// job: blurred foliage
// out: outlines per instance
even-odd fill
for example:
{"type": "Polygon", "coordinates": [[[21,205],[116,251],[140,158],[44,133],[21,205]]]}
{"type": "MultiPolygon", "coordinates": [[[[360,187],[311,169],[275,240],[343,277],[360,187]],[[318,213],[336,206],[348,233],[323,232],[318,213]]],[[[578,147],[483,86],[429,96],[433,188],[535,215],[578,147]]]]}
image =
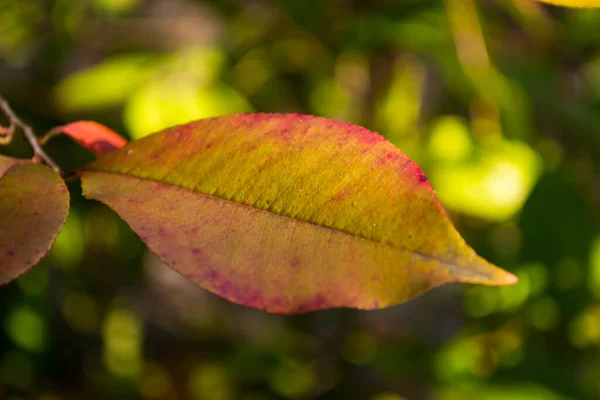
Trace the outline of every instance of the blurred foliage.
{"type": "MultiPolygon", "coordinates": [[[[332,310],[294,317],[277,317],[229,304],[195,287],[157,261],[120,219],[102,205],[83,201],[77,181],[69,184],[74,208],[48,259],[0,292],[0,398],[13,400],[130,399],[264,400],[275,399],[357,399],[380,400],[429,399],[544,400],[600,398],[600,15],[600,10],[557,8],[526,0],[280,0],[0,0],[0,90],[38,133],[76,119],[96,120],[135,139],[167,126],[209,116],[246,111],[310,113],[360,124],[385,135],[422,165],[460,231],[482,256],[520,276],[519,285],[501,288],[449,286],[433,290],[404,305],[381,311],[332,310]]],[[[82,165],[92,157],[67,140],[58,138],[46,147],[67,170],[82,165]]],[[[18,156],[28,155],[24,141],[16,141],[1,152],[18,156]]]]}

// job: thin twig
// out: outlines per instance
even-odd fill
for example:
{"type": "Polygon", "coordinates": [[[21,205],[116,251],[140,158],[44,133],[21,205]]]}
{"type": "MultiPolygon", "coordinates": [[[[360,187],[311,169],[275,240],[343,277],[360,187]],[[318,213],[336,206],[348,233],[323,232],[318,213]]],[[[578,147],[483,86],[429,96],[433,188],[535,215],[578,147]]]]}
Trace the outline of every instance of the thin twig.
{"type": "Polygon", "coordinates": [[[41,147],[31,127],[25,124],[13,111],[6,100],[0,95],[0,107],[10,121],[10,126],[4,129],[6,136],[0,139],[0,143],[4,142],[8,143],[12,138],[17,128],[20,128],[25,138],[29,143],[34,153],[34,160],[41,160],[57,172],[60,172],[60,168],[45,152],[41,147]]]}
{"type": "Polygon", "coordinates": [[[49,131],[42,136],[38,138],[38,142],[40,145],[44,145],[51,139],[62,134],[60,127],[56,128],[54,128],[49,131]]]}

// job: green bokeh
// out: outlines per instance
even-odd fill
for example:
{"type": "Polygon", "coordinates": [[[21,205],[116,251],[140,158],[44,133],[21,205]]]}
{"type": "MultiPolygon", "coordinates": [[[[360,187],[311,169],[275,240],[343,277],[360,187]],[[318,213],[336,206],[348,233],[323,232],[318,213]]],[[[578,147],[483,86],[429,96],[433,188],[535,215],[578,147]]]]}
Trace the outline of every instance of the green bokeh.
{"type": "MultiPolygon", "coordinates": [[[[232,305],[201,290],[160,263],[118,217],[103,205],[84,201],[77,182],[68,182],[73,204],[70,215],[51,252],[40,265],[0,291],[0,398],[49,400],[124,399],[272,400],[277,399],[422,400],[591,400],[600,398],[600,33],[600,10],[566,10],[523,0],[283,0],[279,2],[218,0],[0,0],[0,91],[39,134],[72,120],[96,120],[133,139],[194,119],[245,111],[310,113],[360,124],[383,134],[421,165],[459,231],[480,255],[519,276],[519,285],[497,288],[456,285],[435,289],[405,304],[383,311],[332,310],[294,317],[274,316],[232,305]]],[[[83,166],[92,156],[66,139],[57,138],[45,147],[67,169],[83,166]]],[[[0,149],[0,153],[21,156],[29,154],[22,140],[0,149]]]]}

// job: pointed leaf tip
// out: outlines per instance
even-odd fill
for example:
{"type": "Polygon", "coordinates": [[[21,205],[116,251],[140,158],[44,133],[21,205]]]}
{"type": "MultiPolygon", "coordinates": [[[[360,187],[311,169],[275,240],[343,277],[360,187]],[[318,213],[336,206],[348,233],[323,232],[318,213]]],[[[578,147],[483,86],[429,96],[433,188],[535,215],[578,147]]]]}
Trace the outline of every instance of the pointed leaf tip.
{"type": "Polygon", "coordinates": [[[479,281],[472,281],[464,280],[463,282],[467,283],[471,283],[480,284],[491,286],[504,286],[513,285],[518,283],[519,279],[513,274],[505,270],[490,264],[491,269],[489,274],[486,278],[479,281]]]}
{"type": "Polygon", "coordinates": [[[476,284],[491,286],[504,286],[516,284],[518,282],[518,278],[513,274],[487,261],[473,252],[470,261],[465,265],[461,265],[459,260],[457,265],[448,266],[448,269],[451,270],[456,279],[457,282],[476,284]]]}
{"type": "Polygon", "coordinates": [[[280,314],[291,314],[337,307],[368,309],[381,308],[400,303],[436,286],[455,281],[494,285],[505,285],[515,283],[515,277],[477,256],[452,225],[420,168],[401,151],[381,136],[358,126],[311,116],[268,114],[242,114],[203,120],[168,129],[133,142],[100,158],[80,171],[85,197],[102,201],[118,213],[161,260],[201,287],[235,303],[280,314]]]}
{"type": "Polygon", "coordinates": [[[518,283],[519,281],[518,277],[515,275],[509,272],[505,271],[507,276],[506,277],[503,284],[501,285],[513,285],[518,283]]]}

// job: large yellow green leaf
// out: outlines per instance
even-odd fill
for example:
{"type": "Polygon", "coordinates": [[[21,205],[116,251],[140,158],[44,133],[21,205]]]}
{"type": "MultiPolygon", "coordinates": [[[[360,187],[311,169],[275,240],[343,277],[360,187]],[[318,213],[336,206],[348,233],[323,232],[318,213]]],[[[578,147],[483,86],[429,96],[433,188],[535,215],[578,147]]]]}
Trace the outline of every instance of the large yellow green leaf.
{"type": "Polygon", "coordinates": [[[61,177],[49,167],[23,160],[0,156],[0,284],[8,283],[34,265],[47,253],[65,221],[69,206],[69,196],[68,191],[61,177]]]}
{"type": "Polygon", "coordinates": [[[600,7],[600,0],[538,0],[538,1],[554,5],[573,7],[600,7]]]}
{"type": "Polygon", "coordinates": [[[379,308],[399,303],[437,285],[456,281],[496,285],[514,284],[515,277],[480,258],[464,241],[452,225],[419,167],[397,148],[377,134],[353,125],[310,116],[265,114],[242,114],[203,120],[169,129],[131,143],[102,157],[81,171],[84,195],[105,203],[117,212],[163,261],[200,286],[233,302],[277,313],[295,313],[333,307],[379,308]]]}

